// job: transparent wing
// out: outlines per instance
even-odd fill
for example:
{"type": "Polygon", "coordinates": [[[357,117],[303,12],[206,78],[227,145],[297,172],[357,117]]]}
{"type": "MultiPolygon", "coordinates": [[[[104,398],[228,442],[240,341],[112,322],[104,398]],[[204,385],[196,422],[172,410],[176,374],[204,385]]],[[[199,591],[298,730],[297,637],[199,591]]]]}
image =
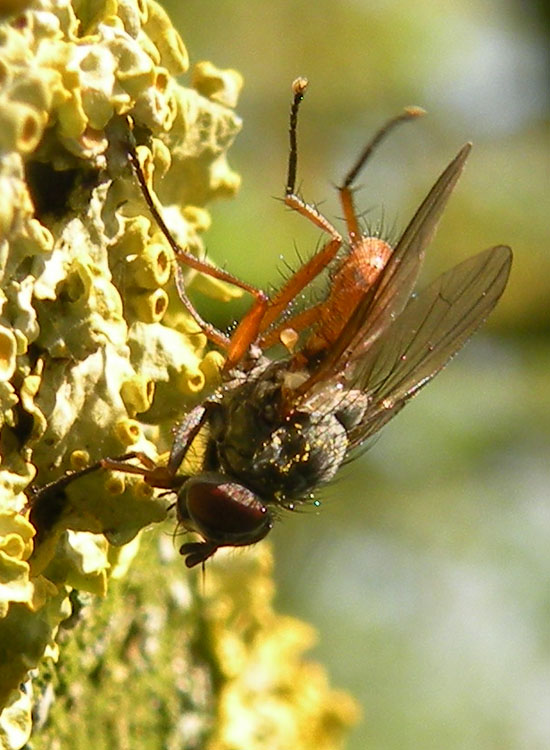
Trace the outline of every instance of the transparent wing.
{"type": "Polygon", "coordinates": [[[362,389],[369,399],[369,405],[362,421],[349,435],[352,448],[375,433],[405,405],[453,356],[487,317],[504,291],[510,271],[512,256],[510,248],[498,245],[470,258],[442,275],[418,294],[411,298],[402,313],[356,364],[355,371],[351,379],[355,388],[362,389]]]}
{"type": "Polygon", "coordinates": [[[400,239],[378,280],[365,294],[339,337],[332,347],[330,352],[300,391],[304,393],[315,383],[329,378],[334,371],[342,371],[347,362],[360,357],[387,327],[399,316],[411,295],[419,273],[426,249],[434,234],[443,211],[461,173],[471,148],[471,143],[466,143],[440,176],[416,212],[400,239]]]}

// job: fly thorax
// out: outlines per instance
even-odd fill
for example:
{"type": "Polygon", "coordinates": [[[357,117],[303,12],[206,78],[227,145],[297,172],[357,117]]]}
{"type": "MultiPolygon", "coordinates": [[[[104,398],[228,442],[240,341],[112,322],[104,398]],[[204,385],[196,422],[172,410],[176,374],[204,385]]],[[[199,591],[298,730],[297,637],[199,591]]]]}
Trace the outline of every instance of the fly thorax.
{"type": "Polygon", "coordinates": [[[285,415],[285,378],[288,372],[283,362],[266,369],[260,378],[246,382],[226,393],[210,421],[210,438],[215,444],[217,465],[208,468],[219,470],[253,490],[267,502],[281,502],[297,500],[333,477],[345,457],[348,446],[346,429],[333,407],[341,408],[341,394],[337,394],[337,400],[316,399],[315,405],[307,401],[285,415]]]}
{"type": "MultiPolygon", "coordinates": [[[[271,425],[271,430],[249,430],[247,435],[241,434],[238,442],[226,440],[221,453],[223,469],[231,475],[236,476],[268,501],[295,500],[308,493],[321,484],[332,479],[345,457],[348,444],[346,430],[333,414],[314,414],[297,411],[277,426],[271,425]]],[[[231,431],[226,437],[235,437],[237,432],[231,431]]]]}
{"type": "Polygon", "coordinates": [[[280,424],[281,387],[278,378],[272,376],[273,367],[264,376],[253,380],[247,380],[237,387],[227,391],[210,419],[210,440],[215,444],[218,464],[215,468],[221,469],[231,476],[245,476],[251,469],[259,446],[263,444],[280,424]]]}

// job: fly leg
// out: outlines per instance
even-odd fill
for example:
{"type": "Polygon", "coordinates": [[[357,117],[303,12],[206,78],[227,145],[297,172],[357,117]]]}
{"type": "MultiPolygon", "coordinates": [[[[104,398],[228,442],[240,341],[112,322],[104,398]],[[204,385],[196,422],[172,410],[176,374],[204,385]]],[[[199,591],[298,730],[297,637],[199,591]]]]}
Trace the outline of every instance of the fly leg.
{"type": "MultiPolygon", "coordinates": [[[[265,332],[258,342],[267,348],[277,342],[283,332],[287,329],[298,331],[314,322],[317,313],[314,307],[287,319],[275,327],[267,330],[285,310],[290,302],[333,261],[343,242],[343,238],[336,228],[321,214],[315,206],[305,201],[296,192],[296,181],[298,154],[297,149],[297,128],[299,108],[307,87],[307,78],[298,78],[293,84],[294,97],[291,108],[289,133],[290,137],[290,147],[287,179],[284,202],[290,208],[305,217],[320,229],[330,235],[330,240],[286,282],[279,292],[271,299],[261,324],[261,332],[265,332]]],[[[351,248],[362,239],[358,221],[353,204],[351,187],[357,176],[376,147],[397,124],[420,116],[424,111],[417,107],[409,107],[396,117],[387,122],[375,135],[364,148],[356,162],[347,174],[339,190],[351,248]]]]}
{"type": "MultiPolygon", "coordinates": [[[[65,473],[63,476],[40,487],[31,486],[27,492],[30,510],[29,519],[32,524],[37,530],[37,534],[35,538],[35,545],[39,544],[44,536],[57,522],[64,510],[66,503],[65,491],[69,485],[87,475],[95,472],[103,468],[103,461],[99,461],[80,470],[65,473]]],[[[112,461],[121,462],[136,457],[140,454],[133,452],[116,457],[112,461]]]]}
{"type": "Polygon", "coordinates": [[[385,123],[375,134],[363,149],[355,163],[346,175],[342,184],[338,189],[346,223],[350,245],[353,247],[355,243],[361,239],[362,235],[353,203],[352,192],[352,185],[374,151],[382,141],[398,124],[418,118],[424,114],[424,110],[420,107],[412,106],[405,108],[402,112],[385,123]]]}
{"type": "Polygon", "coordinates": [[[260,322],[268,305],[268,297],[263,291],[241,280],[228,272],[194,256],[178,244],[166,224],[157,206],[139,158],[137,149],[131,131],[128,146],[128,158],[140,187],[145,201],[155,221],[161,230],[179,262],[202,273],[235,286],[250,294],[255,299],[252,305],[230,338],[212,325],[203,320],[192,304],[188,297],[180,269],[176,270],[176,285],[179,296],[184,306],[197,323],[208,339],[227,352],[226,370],[234,367],[247,352],[250,344],[257,336],[260,322]]]}

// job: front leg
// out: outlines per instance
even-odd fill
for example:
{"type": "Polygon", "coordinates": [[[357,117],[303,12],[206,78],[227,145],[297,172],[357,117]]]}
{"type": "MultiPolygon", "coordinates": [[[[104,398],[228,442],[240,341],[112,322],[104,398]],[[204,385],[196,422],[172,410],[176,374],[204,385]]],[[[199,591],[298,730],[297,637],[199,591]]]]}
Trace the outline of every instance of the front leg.
{"type": "MultiPolygon", "coordinates": [[[[39,544],[43,538],[54,526],[62,515],[66,505],[65,491],[69,485],[83,477],[104,468],[104,462],[101,460],[80,470],[67,472],[62,476],[40,487],[30,486],[27,491],[28,503],[27,507],[30,508],[29,520],[36,529],[35,545],[39,544]]],[[[111,459],[115,464],[145,455],[131,452],[111,459]]]]}

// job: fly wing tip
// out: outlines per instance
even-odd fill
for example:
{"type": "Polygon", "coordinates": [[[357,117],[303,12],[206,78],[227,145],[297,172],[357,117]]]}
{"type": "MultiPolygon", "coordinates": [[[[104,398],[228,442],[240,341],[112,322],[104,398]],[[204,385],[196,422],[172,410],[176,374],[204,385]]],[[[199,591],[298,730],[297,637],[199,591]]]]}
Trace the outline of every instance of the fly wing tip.
{"type": "Polygon", "coordinates": [[[513,260],[513,252],[510,246],[504,245],[498,245],[495,249],[501,259],[502,269],[505,275],[505,283],[506,285],[510,273],[513,260]]]}
{"type": "Polygon", "coordinates": [[[495,245],[491,250],[494,257],[498,257],[501,263],[502,267],[509,270],[512,264],[513,258],[513,252],[510,246],[506,245],[495,245]]]}
{"type": "Polygon", "coordinates": [[[513,252],[510,246],[506,245],[503,245],[499,246],[503,252],[508,257],[510,262],[512,262],[513,256],[513,252]]]}
{"type": "Polygon", "coordinates": [[[469,155],[473,147],[473,142],[469,141],[462,146],[457,155],[455,161],[460,163],[462,167],[469,155]]]}
{"type": "Polygon", "coordinates": [[[489,274],[488,279],[489,285],[487,291],[492,290],[491,296],[492,304],[489,310],[494,307],[506,288],[509,279],[513,257],[512,249],[506,245],[496,245],[479,254],[479,257],[484,256],[488,265],[487,269],[489,274]]]}

